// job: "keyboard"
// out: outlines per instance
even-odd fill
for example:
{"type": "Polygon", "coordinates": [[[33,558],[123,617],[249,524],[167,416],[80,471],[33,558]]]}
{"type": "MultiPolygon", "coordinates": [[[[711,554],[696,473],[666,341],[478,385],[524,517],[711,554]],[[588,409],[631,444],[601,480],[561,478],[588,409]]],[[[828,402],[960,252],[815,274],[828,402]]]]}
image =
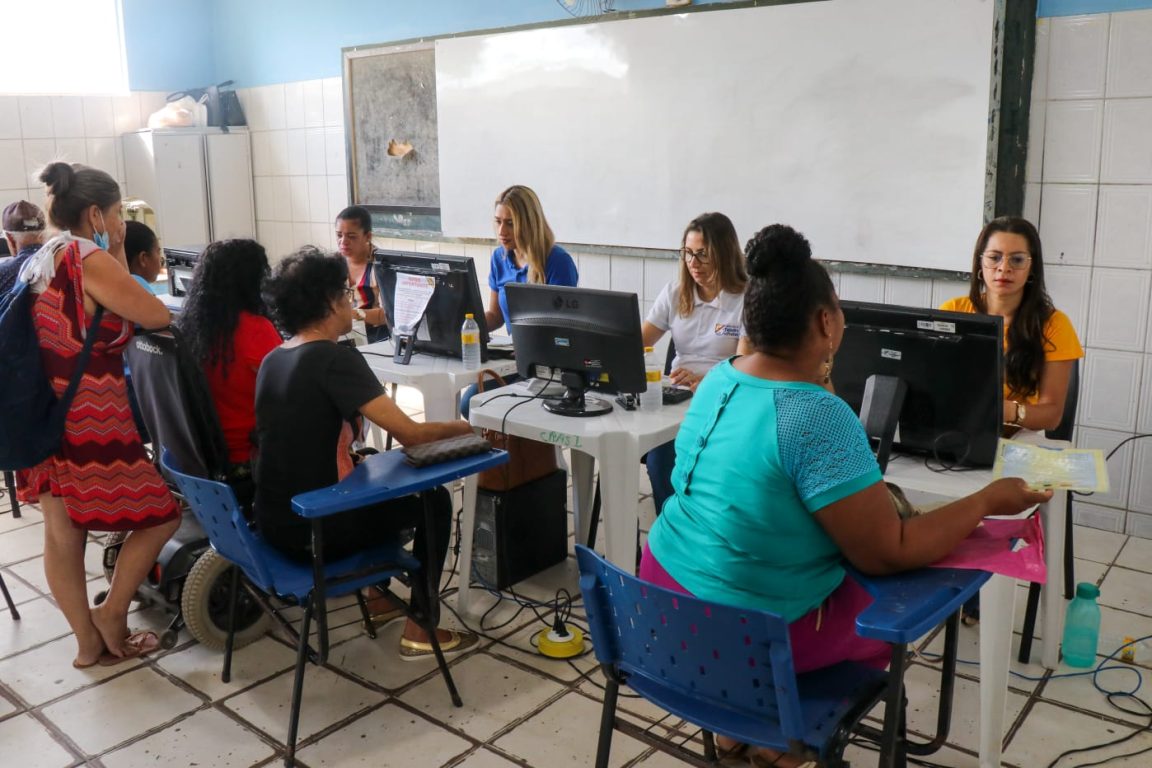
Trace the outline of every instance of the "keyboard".
{"type": "Polygon", "coordinates": [[[662,390],[662,399],[664,405],[674,405],[685,401],[693,396],[693,392],[689,389],[672,386],[664,386],[662,390]]]}

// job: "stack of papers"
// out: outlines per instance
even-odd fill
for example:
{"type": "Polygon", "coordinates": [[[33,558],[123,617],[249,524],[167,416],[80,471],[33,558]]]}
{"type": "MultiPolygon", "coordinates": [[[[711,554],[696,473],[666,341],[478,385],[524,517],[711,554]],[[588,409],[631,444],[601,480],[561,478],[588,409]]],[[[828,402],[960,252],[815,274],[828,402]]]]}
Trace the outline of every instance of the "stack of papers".
{"type": "Polygon", "coordinates": [[[1001,439],[998,445],[993,471],[994,478],[1013,477],[1022,478],[1030,488],[1039,490],[1048,489],[1098,493],[1107,493],[1110,488],[1107,467],[1102,450],[1097,449],[1051,448],[1010,440],[1001,439]]]}

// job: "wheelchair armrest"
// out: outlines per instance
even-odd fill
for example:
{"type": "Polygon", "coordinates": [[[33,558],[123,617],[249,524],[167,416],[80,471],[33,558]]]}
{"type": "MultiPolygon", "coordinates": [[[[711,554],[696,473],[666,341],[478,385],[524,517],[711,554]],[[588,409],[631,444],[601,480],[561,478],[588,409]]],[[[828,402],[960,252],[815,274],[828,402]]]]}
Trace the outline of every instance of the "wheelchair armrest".
{"type": "Polygon", "coordinates": [[[508,452],[497,450],[419,468],[413,467],[406,463],[404,454],[398,450],[367,456],[346,478],[334,485],[297,495],[291,500],[294,513],[306,518],[318,518],[363,507],[430,489],[508,462],[508,452]]]}
{"type": "Polygon", "coordinates": [[[978,570],[943,568],[926,568],[885,576],[872,576],[863,574],[849,564],[844,564],[849,576],[856,579],[875,600],[856,618],[857,635],[898,644],[910,644],[943,623],[983,586],[992,574],[978,570]]]}

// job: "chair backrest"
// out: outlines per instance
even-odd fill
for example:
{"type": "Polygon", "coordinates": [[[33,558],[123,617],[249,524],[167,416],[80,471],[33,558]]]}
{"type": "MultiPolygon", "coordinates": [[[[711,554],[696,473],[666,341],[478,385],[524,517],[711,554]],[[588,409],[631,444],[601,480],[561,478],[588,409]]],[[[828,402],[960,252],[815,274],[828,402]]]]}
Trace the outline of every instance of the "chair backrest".
{"type": "Polygon", "coordinates": [[[664,370],[665,377],[671,373],[673,361],[675,360],[676,354],[676,349],[674,341],[670,336],[666,354],[664,370]]]}
{"type": "Polygon", "coordinates": [[[171,451],[177,466],[194,476],[215,479],[225,479],[228,469],[228,457],[226,445],[212,398],[203,371],[187,352],[178,330],[174,327],[163,331],[139,331],[125,351],[125,356],[144,423],[159,451],[171,451]]]}
{"type": "Polygon", "coordinates": [[[166,448],[162,453],[161,467],[177,486],[204,529],[212,546],[225,558],[241,568],[250,581],[266,591],[273,591],[275,578],[259,553],[261,548],[255,535],[249,528],[232,488],[227,484],[183,472],[177,458],[166,448]]]}
{"type": "Polygon", "coordinates": [[[1073,434],[1079,394],[1079,374],[1081,361],[1078,359],[1073,361],[1073,366],[1068,386],[1064,409],[1060,424],[1055,429],[1046,431],[1046,435],[1049,439],[1071,441],[1073,434]]]}
{"type": "Polygon", "coordinates": [[[777,721],[785,738],[802,739],[805,732],[786,621],[766,611],[738,609],[658,587],[632,576],[583,546],[577,546],[580,582],[598,661],[627,677],[638,676],[655,685],[643,685],[645,696],[676,715],[674,702],[687,697],[732,712],[749,713],[768,721],[777,721]],[[668,698],[662,701],[658,690],[667,690],[668,698]]]}

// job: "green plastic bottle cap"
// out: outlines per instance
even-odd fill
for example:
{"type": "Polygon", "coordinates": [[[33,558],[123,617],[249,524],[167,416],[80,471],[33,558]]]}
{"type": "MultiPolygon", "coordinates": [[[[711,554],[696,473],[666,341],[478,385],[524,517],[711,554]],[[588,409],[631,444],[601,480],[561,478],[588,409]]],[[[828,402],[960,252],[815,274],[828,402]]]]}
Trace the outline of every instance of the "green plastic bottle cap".
{"type": "Polygon", "coordinates": [[[1099,589],[1095,584],[1084,582],[1077,584],[1076,595],[1078,597],[1089,599],[1096,599],[1100,593],[1099,589]]]}

